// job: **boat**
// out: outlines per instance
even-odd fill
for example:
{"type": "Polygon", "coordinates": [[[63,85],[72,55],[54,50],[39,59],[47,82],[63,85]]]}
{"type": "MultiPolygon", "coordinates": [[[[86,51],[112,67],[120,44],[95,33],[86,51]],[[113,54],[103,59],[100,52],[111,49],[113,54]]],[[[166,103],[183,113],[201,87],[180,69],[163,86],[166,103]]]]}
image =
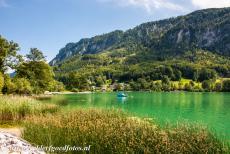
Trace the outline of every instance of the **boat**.
{"type": "Polygon", "coordinates": [[[117,97],[128,97],[128,95],[124,93],[121,92],[117,94],[117,97]]]}

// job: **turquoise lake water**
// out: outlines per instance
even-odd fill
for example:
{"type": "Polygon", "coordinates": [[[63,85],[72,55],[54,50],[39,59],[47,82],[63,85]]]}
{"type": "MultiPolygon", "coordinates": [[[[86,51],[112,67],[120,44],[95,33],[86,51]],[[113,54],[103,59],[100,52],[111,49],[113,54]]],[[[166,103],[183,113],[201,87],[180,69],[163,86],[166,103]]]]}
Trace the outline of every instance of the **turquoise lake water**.
{"type": "Polygon", "coordinates": [[[104,108],[108,109],[113,108],[120,109],[126,112],[130,113],[134,116],[153,118],[160,123],[163,124],[167,123],[167,122],[175,124],[182,121],[184,122],[199,123],[209,127],[210,129],[214,129],[216,133],[225,137],[229,142],[230,136],[230,93],[201,93],[179,92],[158,92],[154,93],[142,92],[129,92],[127,98],[118,98],[116,93],[102,93],[82,94],[66,95],[56,96],[52,99],[56,99],[55,97],[61,97],[67,100],[69,104],[68,104],[67,108],[71,109],[78,108],[104,108]]]}

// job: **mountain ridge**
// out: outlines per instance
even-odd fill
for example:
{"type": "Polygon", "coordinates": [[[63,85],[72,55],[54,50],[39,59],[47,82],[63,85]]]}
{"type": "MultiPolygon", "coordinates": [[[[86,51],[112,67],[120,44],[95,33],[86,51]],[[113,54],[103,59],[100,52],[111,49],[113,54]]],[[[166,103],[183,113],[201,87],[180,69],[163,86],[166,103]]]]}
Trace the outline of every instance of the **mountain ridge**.
{"type": "Polygon", "coordinates": [[[100,53],[104,51],[111,51],[115,49],[124,49],[128,51],[134,52],[138,50],[146,51],[155,53],[155,55],[166,57],[169,55],[174,56],[185,52],[189,50],[201,49],[213,52],[222,55],[226,56],[230,56],[230,8],[211,9],[208,9],[195,11],[184,16],[180,16],[173,18],[150,22],[144,23],[126,31],[116,30],[109,33],[104,34],[95,36],[91,38],[86,38],[82,39],[76,43],[68,43],[65,47],[61,49],[57,55],[50,63],[51,65],[55,65],[64,61],[76,55],[95,54],[100,53]]]}

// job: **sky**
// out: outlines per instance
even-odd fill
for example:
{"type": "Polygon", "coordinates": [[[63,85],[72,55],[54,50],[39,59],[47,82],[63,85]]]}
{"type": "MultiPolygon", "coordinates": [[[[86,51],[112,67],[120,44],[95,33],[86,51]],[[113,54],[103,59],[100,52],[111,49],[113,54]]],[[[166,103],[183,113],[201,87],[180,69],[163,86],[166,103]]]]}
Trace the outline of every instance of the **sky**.
{"type": "Polygon", "coordinates": [[[126,30],[134,27],[142,23],[171,17],[175,17],[179,15],[184,15],[198,9],[212,8],[229,7],[230,5],[230,0],[0,0],[0,35],[8,40],[12,40],[20,45],[20,51],[19,53],[24,55],[29,52],[29,49],[35,47],[43,51],[46,56],[48,61],[52,60],[62,47],[63,47],[70,42],[77,42],[82,38],[86,38],[116,30],[126,30]]]}

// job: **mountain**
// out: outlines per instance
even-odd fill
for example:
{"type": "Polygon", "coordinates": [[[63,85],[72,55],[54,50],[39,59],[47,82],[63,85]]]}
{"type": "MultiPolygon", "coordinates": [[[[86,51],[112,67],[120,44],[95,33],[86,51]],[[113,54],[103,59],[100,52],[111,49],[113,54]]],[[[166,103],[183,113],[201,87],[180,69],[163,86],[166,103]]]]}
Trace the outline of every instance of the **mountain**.
{"type": "Polygon", "coordinates": [[[223,8],[221,9],[210,9],[197,11],[187,15],[153,22],[145,23],[124,32],[119,30],[114,31],[110,33],[96,36],[91,38],[83,39],[76,43],[70,43],[60,50],[59,53],[50,63],[53,67],[56,79],[64,83],[67,89],[74,91],[96,90],[92,87],[115,87],[115,89],[122,89],[119,83],[125,83],[127,90],[152,90],[156,91],[183,90],[193,90],[197,91],[204,90],[198,82],[204,82],[204,86],[210,90],[221,91],[222,83],[215,84],[217,77],[219,82],[230,77],[230,8],[223,8]],[[188,79],[192,82],[181,82],[181,78],[188,79]]]}
{"type": "Polygon", "coordinates": [[[119,50],[125,51],[123,54],[128,55],[136,54],[141,56],[145,55],[153,60],[156,59],[163,59],[182,55],[186,52],[201,49],[212,53],[229,57],[230,55],[230,8],[222,8],[218,9],[209,9],[196,11],[187,15],[163,20],[145,23],[124,32],[119,30],[114,31],[110,33],[96,36],[91,38],[82,39],[76,43],[69,43],[59,51],[58,55],[49,64],[54,66],[74,57],[79,55],[96,54],[107,52],[113,52],[119,50]]]}

